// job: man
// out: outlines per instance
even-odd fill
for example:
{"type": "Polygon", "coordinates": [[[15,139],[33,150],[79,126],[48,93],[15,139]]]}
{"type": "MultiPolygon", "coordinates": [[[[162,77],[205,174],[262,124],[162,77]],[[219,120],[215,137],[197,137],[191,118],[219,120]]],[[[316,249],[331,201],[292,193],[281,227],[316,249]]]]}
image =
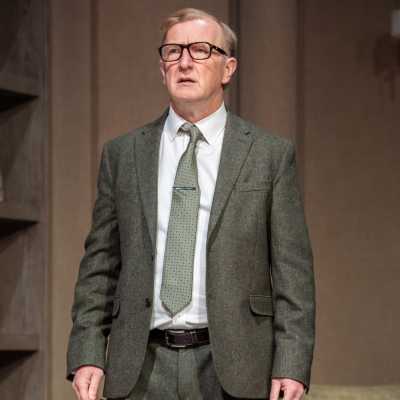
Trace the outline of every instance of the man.
{"type": "Polygon", "coordinates": [[[72,313],[73,323],[68,352],[68,374],[79,400],[95,399],[100,380],[106,371],[104,395],[113,399],[227,399],[244,398],[276,400],[281,395],[286,400],[299,400],[309,384],[314,338],[314,287],[311,251],[296,179],[294,148],[289,142],[265,133],[253,125],[226,111],[223,100],[224,87],[229,83],[238,63],[234,57],[236,38],[231,29],[211,15],[195,9],[183,9],[169,17],[163,26],[164,34],[160,54],[160,70],[171,101],[169,110],[157,121],[111,141],[104,146],[98,182],[98,194],[93,214],[93,225],[85,244],[86,253],[81,263],[72,313]]]}

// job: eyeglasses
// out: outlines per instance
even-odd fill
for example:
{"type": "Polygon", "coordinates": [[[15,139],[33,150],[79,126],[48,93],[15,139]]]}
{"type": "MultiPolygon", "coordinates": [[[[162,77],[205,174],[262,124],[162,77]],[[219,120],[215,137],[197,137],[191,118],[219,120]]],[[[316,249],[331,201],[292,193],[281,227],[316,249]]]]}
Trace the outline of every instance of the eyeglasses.
{"type": "Polygon", "coordinates": [[[210,58],[213,50],[215,50],[221,54],[226,56],[227,54],[223,49],[216,46],[210,43],[206,42],[194,42],[186,45],[173,43],[169,44],[165,44],[159,47],[159,53],[163,61],[167,62],[171,62],[179,60],[182,57],[183,51],[186,48],[189,54],[193,60],[204,60],[210,58]]]}

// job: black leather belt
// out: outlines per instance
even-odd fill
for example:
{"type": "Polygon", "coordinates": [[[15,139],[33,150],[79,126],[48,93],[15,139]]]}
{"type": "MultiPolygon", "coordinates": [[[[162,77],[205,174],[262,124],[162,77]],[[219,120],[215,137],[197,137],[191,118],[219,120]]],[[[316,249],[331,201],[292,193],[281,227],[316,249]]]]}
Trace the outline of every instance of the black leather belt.
{"type": "Polygon", "coordinates": [[[164,346],[177,349],[195,347],[208,344],[210,343],[209,338],[208,328],[200,328],[202,329],[184,330],[170,329],[164,330],[154,329],[150,331],[149,342],[156,342],[164,346]]]}

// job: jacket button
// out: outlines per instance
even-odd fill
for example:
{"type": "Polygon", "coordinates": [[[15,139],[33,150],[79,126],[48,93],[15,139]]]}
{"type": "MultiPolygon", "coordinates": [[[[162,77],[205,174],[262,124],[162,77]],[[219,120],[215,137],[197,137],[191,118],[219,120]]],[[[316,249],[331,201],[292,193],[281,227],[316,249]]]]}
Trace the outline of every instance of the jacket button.
{"type": "Polygon", "coordinates": [[[149,298],[145,298],[145,306],[148,308],[150,308],[152,304],[152,302],[149,298]]]}

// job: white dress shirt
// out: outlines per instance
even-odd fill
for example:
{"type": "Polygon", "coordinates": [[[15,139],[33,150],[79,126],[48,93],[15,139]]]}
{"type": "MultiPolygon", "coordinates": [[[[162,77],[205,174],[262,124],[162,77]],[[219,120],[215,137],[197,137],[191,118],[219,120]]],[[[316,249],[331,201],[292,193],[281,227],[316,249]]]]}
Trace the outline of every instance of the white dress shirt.
{"type": "Polygon", "coordinates": [[[175,113],[171,105],[163,130],[160,144],[158,178],[158,208],[156,254],[155,261],[153,312],[152,315],[151,328],[168,329],[190,329],[207,326],[206,293],[206,254],[208,225],[217,176],[227,115],[224,103],[223,102],[218,111],[195,123],[207,141],[198,141],[196,148],[196,154],[198,174],[198,181],[200,189],[200,206],[198,218],[197,232],[193,271],[192,302],[172,318],[163,306],[160,297],[165,249],[172,196],[172,191],[179,160],[189,144],[189,136],[176,134],[183,123],[188,122],[175,113]]]}

